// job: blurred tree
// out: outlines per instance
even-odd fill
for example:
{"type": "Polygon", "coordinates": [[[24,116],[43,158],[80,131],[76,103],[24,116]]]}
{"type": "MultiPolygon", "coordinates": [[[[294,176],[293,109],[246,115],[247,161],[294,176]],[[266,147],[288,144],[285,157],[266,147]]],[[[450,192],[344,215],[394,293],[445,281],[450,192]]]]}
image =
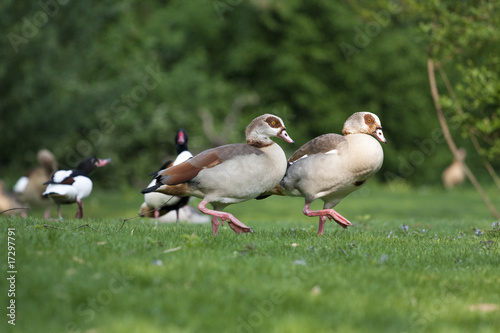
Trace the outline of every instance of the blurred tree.
{"type": "MultiPolygon", "coordinates": [[[[379,1],[337,2],[326,0],[301,1],[255,0],[242,1],[118,0],[76,2],[45,0],[35,3],[7,0],[0,3],[0,25],[6,37],[0,40],[0,107],[2,118],[0,125],[0,174],[15,175],[18,170],[34,163],[36,152],[41,147],[52,149],[63,167],[72,167],[86,155],[95,154],[114,159],[107,170],[96,174],[102,181],[95,183],[115,187],[119,184],[144,186],[147,182],[147,175],[158,167],[165,158],[175,155],[173,139],[178,127],[186,128],[190,136],[190,148],[195,153],[213,145],[244,141],[244,129],[251,119],[264,112],[275,113],[283,118],[292,137],[299,145],[320,134],[341,131],[344,120],[355,111],[368,110],[380,115],[389,143],[384,149],[386,156],[383,170],[378,175],[382,181],[398,177],[421,183],[439,181],[439,175],[425,165],[446,165],[441,139],[433,135],[438,123],[432,113],[425,72],[425,48],[415,39],[416,21],[412,12],[398,3],[379,1]]],[[[283,145],[289,154],[295,148],[283,145]]]]}
{"type": "MultiPolygon", "coordinates": [[[[449,128],[448,122],[461,129],[463,135],[470,138],[478,151],[485,159],[485,166],[499,187],[498,177],[489,162],[500,157],[500,82],[498,74],[500,70],[500,32],[497,28],[500,23],[499,9],[500,5],[497,1],[463,1],[458,3],[438,0],[424,2],[416,1],[412,4],[422,18],[421,31],[425,34],[428,45],[428,71],[432,94],[437,113],[448,145],[456,159],[459,159],[459,152],[449,128]],[[446,94],[439,91],[436,78],[437,72],[440,76],[446,88],[446,94]],[[458,73],[456,80],[449,80],[447,73],[450,67],[458,73]]],[[[500,214],[495,208],[466,162],[462,161],[462,166],[466,175],[478,191],[495,218],[500,219],[500,214]]]]}

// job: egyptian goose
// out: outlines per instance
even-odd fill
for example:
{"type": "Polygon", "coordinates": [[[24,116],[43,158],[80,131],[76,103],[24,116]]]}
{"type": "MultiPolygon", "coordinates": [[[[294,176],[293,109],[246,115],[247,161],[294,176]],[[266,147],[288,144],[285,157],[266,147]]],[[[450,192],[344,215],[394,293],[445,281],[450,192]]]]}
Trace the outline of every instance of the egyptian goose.
{"type": "MultiPolygon", "coordinates": [[[[140,210],[140,215],[157,219],[162,215],[166,214],[171,211],[176,210],[177,220],[179,220],[179,209],[186,205],[189,201],[190,197],[183,197],[167,195],[156,192],[151,192],[143,195],[145,200],[140,210]]],[[[179,129],[176,134],[175,138],[175,142],[177,153],[178,154],[175,160],[166,162],[159,170],[162,170],[172,166],[177,165],[193,157],[192,153],[188,149],[188,135],[184,129],[179,129]]],[[[148,187],[154,186],[156,183],[156,179],[153,179],[148,187]]]]}
{"type": "Polygon", "coordinates": [[[305,203],[303,213],[307,216],[320,216],[319,223],[318,235],[322,235],[326,218],[332,219],[345,228],[353,224],[333,209],[342,199],[365,183],[367,179],[379,170],[383,162],[383,151],[376,139],[381,142],[386,143],[378,116],[369,112],[357,112],[347,119],[342,130],[343,136],[336,134],[325,134],[311,140],[298,149],[288,160],[288,168],[285,176],[278,186],[271,191],[274,194],[305,197],[305,203]],[[324,200],[324,206],[322,210],[312,211],[309,206],[316,199],[324,200]]]}
{"type": "Polygon", "coordinates": [[[60,204],[65,204],[78,203],[78,209],[75,218],[83,218],[83,205],[82,200],[90,195],[92,190],[93,184],[88,176],[95,168],[104,166],[110,162],[110,159],[99,159],[94,156],[87,158],[80,162],[76,168],[72,170],[60,170],[54,173],[51,179],[44,184],[48,184],[47,188],[43,195],[51,198],[56,203],[59,216],[62,220],[60,204]]]}
{"type": "Polygon", "coordinates": [[[242,223],[231,214],[222,212],[226,206],[255,198],[264,192],[272,189],[283,177],[286,171],[286,157],[280,146],[270,139],[270,137],[279,137],[290,143],[294,142],[285,130],[285,126],[281,118],[270,114],[265,114],[254,119],[246,128],[246,144],[230,144],[207,150],[185,162],[158,172],[155,178],[157,183],[141,192],[146,193],[155,191],[170,195],[185,196],[195,196],[202,199],[198,206],[199,211],[212,216],[212,230],[214,235],[218,234],[219,218],[228,222],[229,226],[237,233],[246,232],[254,232],[251,228],[242,223]],[[206,207],[209,202],[213,205],[213,210],[206,207]]]}
{"type": "MultiPolygon", "coordinates": [[[[29,207],[45,207],[44,217],[49,219],[50,213],[50,206],[52,205],[52,201],[48,198],[42,195],[46,188],[48,186],[43,184],[57,171],[57,162],[53,154],[48,149],[42,149],[37,154],[37,158],[39,165],[27,172],[25,176],[21,177],[16,183],[13,188],[20,203],[29,207]]],[[[26,218],[27,214],[25,210],[22,211],[22,216],[26,218]]]]}

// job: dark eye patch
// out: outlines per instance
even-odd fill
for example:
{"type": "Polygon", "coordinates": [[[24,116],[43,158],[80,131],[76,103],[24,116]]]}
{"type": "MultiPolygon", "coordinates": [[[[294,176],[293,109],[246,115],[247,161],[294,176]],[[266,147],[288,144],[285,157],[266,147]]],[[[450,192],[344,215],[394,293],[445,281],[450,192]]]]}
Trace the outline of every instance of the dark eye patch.
{"type": "Polygon", "coordinates": [[[375,124],[375,120],[373,116],[370,114],[365,114],[364,119],[366,124],[369,125],[375,124]]]}
{"type": "Polygon", "coordinates": [[[282,127],[281,122],[278,118],[272,116],[265,119],[267,120],[265,120],[269,125],[270,127],[274,128],[278,128],[282,127]]]}

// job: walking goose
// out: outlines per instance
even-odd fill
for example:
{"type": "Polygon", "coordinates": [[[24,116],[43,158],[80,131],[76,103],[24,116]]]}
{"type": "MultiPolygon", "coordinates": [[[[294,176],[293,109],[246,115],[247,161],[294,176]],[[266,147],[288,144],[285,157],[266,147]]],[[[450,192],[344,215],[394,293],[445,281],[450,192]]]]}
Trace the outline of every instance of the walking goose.
{"type": "Polygon", "coordinates": [[[284,176],[287,164],[284,152],[280,146],[270,139],[270,137],[279,137],[290,143],[294,142],[285,130],[285,126],[281,118],[270,114],[265,114],[254,119],[246,128],[246,144],[230,144],[206,150],[185,162],[158,172],[155,178],[157,183],[141,192],[146,193],[155,191],[170,195],[183,196],[195,196],[203,199],[198,206],[201,212],[212,216],[212,230],[214,235],[218,234],[219,220],[227,221],[230,226],[237,233],[254,231],[231,214],[222,211],[226,206],[255,198],[264,192],[272,189],[284,176]],[[213,209],[206,208],[207,203],[212,203],[213,209]]]}
{"type": "Polygon", "coordinates": [[[376,139],[381,142],[386,143],[378,116],[369,112],[358,112],[350,116],[345,123],[342,131],[343,135],[333,134],[325,134],[311,140],[298,149],[288,160],[288,168],[285,176],[280,183],[269,194],[274,194],[305,197],[303,212],[307,217],[319,216],[319,222],[318,235],[322,235],[326,218],[332,219],[345,228],[353,224],[333,209],[342,199],[360,187],[374,174],[379,170],[383,162],[383,149],[376,139]],[[310,209],[310,204],[318,198],[324,201],[323,209],[315,211],[310,209]]]}

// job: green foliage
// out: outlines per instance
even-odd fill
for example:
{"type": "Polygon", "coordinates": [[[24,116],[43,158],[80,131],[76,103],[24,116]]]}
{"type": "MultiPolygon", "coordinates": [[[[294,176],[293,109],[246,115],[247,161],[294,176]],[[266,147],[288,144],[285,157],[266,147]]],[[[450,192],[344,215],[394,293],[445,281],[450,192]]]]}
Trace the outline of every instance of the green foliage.
{"type": "MultiPolygon", "coordinates": [[[[1,39],[2,61],[0,65],[1,109],[0,140],[2,146],[0,172],[10,186],[21,169],[33,166],[37,149],[47,147],[54,152],[62,167],[74,167],[79,159],[90,154],[113,158],[113,164],[104,172],[96,173],[97,183],[109,187],[125,184],[145,186],[148,175],[166,159],[175,155],[173,136],[178,127],[185,127],[190,135],[190,147],[195,153],[217,144],[244,141],[244,127],[256,116],[266,112],[275,113],[283,117],[292,137],[300,145],[320,134],[331,132],[339,133],[346,118],[355,111],[368,110],[380,115],[389,142],[384,148],[386,157],[383,169],[377,176],[380,180],[403,179],[418,183],[439,181],[439,174],[430,165],[443,167],[449,162],[444,145],[433,139],[434,130],[439,128],[432,108],[425,71],[425,47],[415,36],[417,21],[408,6],[395,3],[359,1],[353,4],[323,0],[307,1],[146,1],[54,2],[48,0],[42,4],[53,4],[50,8],[24,2],[4,1],[0,7],[1,27],[11,38],[1,39]],[[208,137],[200,117],[205,109],[214,119],[213,131],[224,134],[218,142],[208,137]],[[254,101],[234,112],[237,100],[254,95],[254,101]],[[432,151],[421,152],[420,143],[433,140],[432,151]],[[224,119],[234,113],[236,121],[226,126],[224,119]]],[[[286,147],[288,155],[296,147],[286,147]]]]}
{"type": "Polygon", "coordinates": [[[426,37],[426,41],[429,45],[430,55],[441,65],[448,64],[446,68],[456,71],[452,85],[454,93],[448,92],[448,96],[443,97],[443,104],[454,127],[460,128],[464,136],[477,136],[481,141],[482,149],[480,153],[491,161],[497,160],[500,155],[500,79],[498,75],[500,68],[500,33],[497,28],[500,23],[498,12],[500,7],[497,1],[481,1],[451,2],[439,0],[414,3],[422,21],[420,25],[421,31],[426,37]]]}

